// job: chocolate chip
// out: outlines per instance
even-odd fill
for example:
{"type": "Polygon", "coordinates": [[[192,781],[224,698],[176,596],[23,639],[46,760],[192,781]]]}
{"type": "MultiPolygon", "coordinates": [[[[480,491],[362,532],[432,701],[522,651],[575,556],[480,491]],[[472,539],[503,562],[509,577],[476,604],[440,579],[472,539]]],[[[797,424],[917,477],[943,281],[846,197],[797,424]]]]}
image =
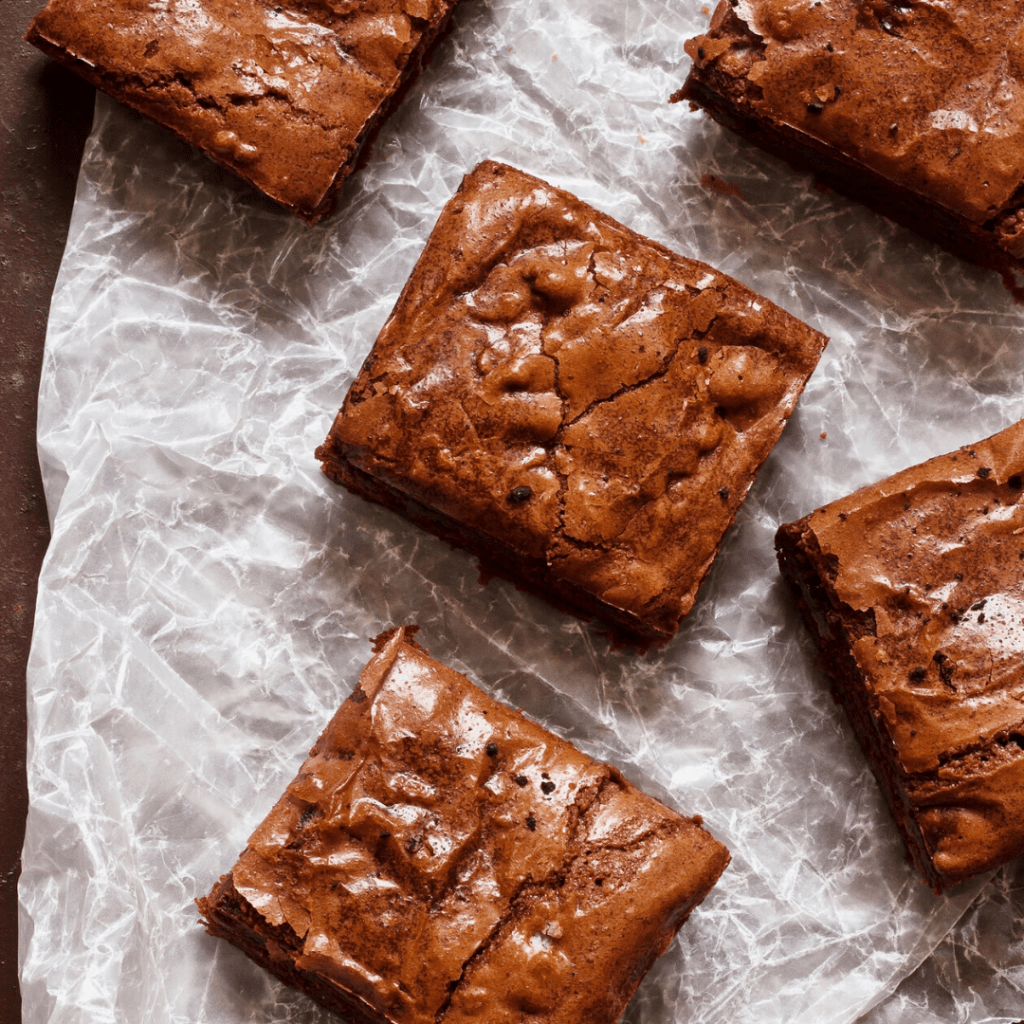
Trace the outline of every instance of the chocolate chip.
{"type": "Polygon", "coordinates": [[[728,486],[723,486],[718,490],[718,494],[721,499],[728,500],[730,492],[728,486]]]}
{"type": "Polygon", "coordinates": [[[541,785],[542,792],[545,794],[549,794],[554,791],[556,787],[554,782],[550,781],[544,781],[541,785]]]}
{"type": "Polygon", "coordinates": [[[532,497],[533,492],[530,486],[520,485],[513,488],[508,495],[508,501],[515,503],[521,503],[526,501],[532,497]]]}
{"type": "Polygon", "coordinates": [[[1010,742],[1012,742],[1022,749],[1024,749],[1024,736],[1018,733],[1011,733],[1008,738],[1010,742]]]}
{"type": "Polygon", "coordinates": [[[837,99],[842,93],[842,87],[838,84],[834,86],[834,94],[837,99]]]}
{"type": "Polygon", "coordinates": [[[300,830],[306,828],[314,819],[317,815],[317,809],[315,805],[312,805],[303,810],[298,822],[298,827],[300,830]]]}
{"type": "Polygon", "coordinates": [[[487,744],[485,749],[487,756],[492,757],[496,757],[498,754],[498,745],[492,741],[487,744]]]}
{"type": "Polygon", "coordinates": [[[982,479],[987,479],[991,473],[991,467],[980,467],[975,474],[982,479]]]}
{"type": "Polygon", "coordinates": [[[703,48],[699,46],[697,50],[698,59],[702,62],[705,58],[705,52],[703,48]]]}
{"type": "Polygon", "coordinates": [[[705,345],[701,345],[698,349],[697,357],[700,364],[702,365],[706,364],[708,357],[708,350],[705,345]]]}
{"type": "Polygon", "coordinates": [[[834,48],[833,43],[829,42],[827,43],[826,44],[826,50],[829,52],[834,52],[834,48]]]}
{"type": "Polygon", "coordinates": [[[923,667],[916,667],[910,671],[909,676],[911,682],[918,683],[923,682],[926,677],[926,669],[923,667]]]}
{"type": "Polygon", "coordinates": [[[1019,474],[1014,474],[1008,478],[1007,483],[1010,488],[1016,490],[1021,490],[1024,486],[1024,482],[1019,474]]]}
{"type": "Polygon", "coordinates": [[[529,815],[526,819],[527,826],[531,832],[536,830],[537,825],[537,821],[533,815],[529,815]]]}
{"type": "Polygon", "coordinates": [[[806,106],[808,113],[817,115],[822,113],[824,109],[824,104],[817,101],[807,102],[806,106]]]}
{"type": "Polygon", "coordinates": [[[521,787],[525,787],[528,783],[529,779],[525,776],[521,775],[515,778],[516,784],[521,787]]]}
{"type": "Polygon", "coordinates": [[[940,665],[947,660],[947,656],[940,651],[936,651],[933,656],[933,661],[940,665]]]}
{"type": "Polygon", "coordinates": [[[898,123],[891,123],[888,130],[890,135],[895,135],[898,131],[898,123]]]}
{"type": "Polygon", "coordinates": [[[977,620],[978,624],[982,624],[985,622],[985,618],[986,618],[984,613],[980,613],[977,620]]]}
{"type": "Polygon", "coordinates": [[[958,571],[954,575],[954,579],[958,582],[962,582],[964,578],[963,573],[958,571]]]}

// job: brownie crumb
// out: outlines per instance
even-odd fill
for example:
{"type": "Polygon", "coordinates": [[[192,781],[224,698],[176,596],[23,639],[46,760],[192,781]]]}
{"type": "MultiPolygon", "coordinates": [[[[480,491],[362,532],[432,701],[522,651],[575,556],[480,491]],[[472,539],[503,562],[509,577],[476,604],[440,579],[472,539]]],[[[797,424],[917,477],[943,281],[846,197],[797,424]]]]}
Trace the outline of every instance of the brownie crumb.
{"type": "Polygon", "coordinates": [[[528,783],[528,779],[525,775],[520,775],[515,778],[516,784],[521,787],[525,787],[528,783]]]}
{"type": "Polygon", "coordinates": [[[554,791],[556,787],[554,782],[550,781],[544,781],[541,785],[542,792],[545,794],[549,794],[554,791]]]}
{"type": "Polygon", "coordinates": [[[534,816],[531,813],[526,819],[526,824],[530,831],[535,831],[537,826],[537,822],[534,816]]]}
{"type": "Polygon", "coordinates": [[[991,473],[991,467],[980,467],[975,474],[982,479],[987,479],[991,473]]]}
{"type": "Polygon", "coordinates": [[[528,486],[524,485],[520,485],[513,488],[509,493],[508,500],[513,503],[521,503],[527,501],[533,494],[532,489],[528,486]]]}
{"type": "Polygon", "coordinates": [[[708,351],[707,346],[701,345],[698,349],[698,360],[701,365],[706,364],[708,357],[708,351]]]}
{"type": "Polygon", "coordinates": [[[911,670],[909,674],[910,681],[914,683],[920,683],[924,681],[927,673],[925,668],[919,666],[911,670]]]}
{"type": "Polygon", "coordinates": [[[728,486],[724,486],[719,489],[718,496],[724,500],[728,500],[730,492],[728,486]]]}

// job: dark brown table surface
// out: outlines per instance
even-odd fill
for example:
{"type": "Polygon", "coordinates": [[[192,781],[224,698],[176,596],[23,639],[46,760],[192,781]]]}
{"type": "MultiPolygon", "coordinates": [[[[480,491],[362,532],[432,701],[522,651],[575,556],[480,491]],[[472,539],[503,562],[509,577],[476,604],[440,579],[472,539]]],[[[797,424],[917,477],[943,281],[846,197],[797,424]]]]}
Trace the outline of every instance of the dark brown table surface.
{"type": "Polygon", "coordinates": [[[22,1020],[17,975],[17,886],[27,804],[25,768],[26,713],[25,678],[39,570],[50,536],[35,447],[37,394],[49,303],[68,229],[82,149],[92,121],[93,89],[22,41],[22,34],[43,0],[5,0],[0,8],[0,87],[3,97],[0,143],[0,400],[5,428],[0,431],[0,595],[0,911],[0,1024],[16,1024],[22,1020]]]}

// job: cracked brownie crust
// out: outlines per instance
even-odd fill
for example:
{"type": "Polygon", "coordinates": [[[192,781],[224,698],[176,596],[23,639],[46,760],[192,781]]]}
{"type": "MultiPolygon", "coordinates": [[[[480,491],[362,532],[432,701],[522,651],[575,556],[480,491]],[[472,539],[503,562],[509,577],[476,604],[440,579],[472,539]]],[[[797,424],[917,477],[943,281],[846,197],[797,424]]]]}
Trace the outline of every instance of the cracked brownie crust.
{"type": "Polygon", "coordinates": [[[391,507],[547,597],[595,615],[644,640],[670,638],[687,612],[756,473],[776,442],[828,339],[725,275],[643,238],[565,192],[503,164],[487,162],[474,169],[445,208],[406,286],[317,454],[327,475],[357,493],[391,507]]]}
{"type": "Polygon", "coordinates": [[[456,0],[162,0],[52,0],[30,25],[26,39],[103,90],[170,129],[280,203],[313,223],[331,211],[337,190],[355,166],[361,149],[396,103],[402,90],[416,77],[430,48],[446,26],[456,0]]]}
{"type": "Polygon", "coordinates": [[[828,674],[885,791],[915,866],[936,892],[1024,854],[1024,420],[985,441],[909,469],[780,528],[776,540],[780,567],[821,650],[819,664],[828,674]]]}
{"type": "Polygon", "coordinates": [[[1024,258],[1024,14],[1017,3],[967,0],[938,4],[916,0],[783,0],[721,0],[706,34],[687,41],[686,51],[694,63],[685,84],[672,100],[688,99],[704,107],[717,120],[770,152],[810,169],[830,185],[939,243],[954,253],[1008,274],[1024,258]]]}
{"type": "Polygon", "coordinates": [[[332,720],[283,797],[253,834],[237,865],[198,904],[209,933],[228,939],[287,983],[360,1024],[431,1024],[515,1020],[572,1024],[613,1024],[646,972],[696,905],[708,894],[729,861],[728,852],[693,819],[684,818],[637,790],[617,773],[477,690],[466,678],[428,657],[405,627],[382,635],[357,687],[332,720]]]}

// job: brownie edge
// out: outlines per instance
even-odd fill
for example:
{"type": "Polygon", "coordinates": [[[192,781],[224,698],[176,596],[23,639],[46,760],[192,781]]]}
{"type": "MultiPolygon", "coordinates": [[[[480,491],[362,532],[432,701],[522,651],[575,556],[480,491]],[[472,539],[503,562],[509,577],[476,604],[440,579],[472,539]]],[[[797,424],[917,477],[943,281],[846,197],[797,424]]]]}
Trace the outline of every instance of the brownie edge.
{"type": "Polygon", "coordinates": [[[1024,420],[983,441],[910,468],[780,527],[775,538],[779,565],[819,651],[817,664],[827,675],[883,789],[914,866],[936,893],[1024,854],[1024,569],[1024,420]]]}
{"type": "Polygon", "coordinates": [[[614,1024],[642,978],[691,912],[705,898],[729,862],[729,852],[702,828],[700,818],[685,818],[633,787],[614,767],[596,762],[433,659],[412,639],[415,626],[382,633],[358,684],[325,729],[285,794],[254,833],[236,865],[197,904],[208,933],[232,943],[283,981],[358,1024],[466,1024],[470,1021],[528,1019],[539,1024],[614,1024]]]}

